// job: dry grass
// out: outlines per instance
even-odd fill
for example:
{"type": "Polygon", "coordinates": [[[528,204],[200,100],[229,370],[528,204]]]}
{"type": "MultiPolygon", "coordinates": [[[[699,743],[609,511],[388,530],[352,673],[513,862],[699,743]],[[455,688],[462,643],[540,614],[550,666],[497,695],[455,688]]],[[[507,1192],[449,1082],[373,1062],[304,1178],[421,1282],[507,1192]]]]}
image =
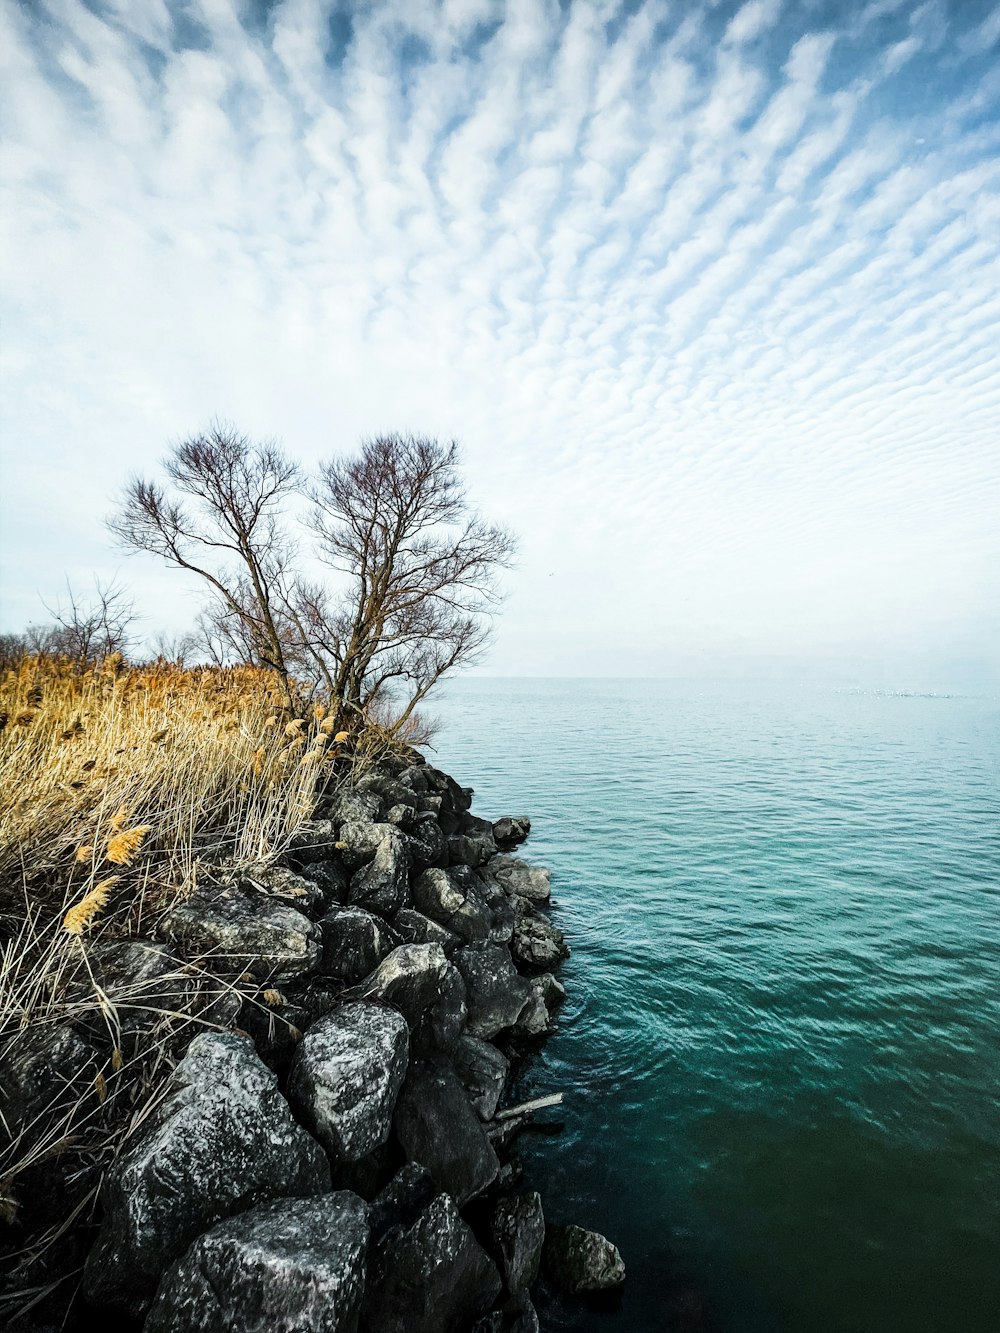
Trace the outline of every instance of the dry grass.
{"type": "Polygon", "coordinates": [[[188,884],[196,860],[226,856],[242,862],[269,858],[313,808],[317,786],[326,780],[343,747],[325,716],[289,721],[281,711],[268,673],[252,668],[182,668],[169,664],[126,670],[112,657],[96,670],[80,670],[76,665],[29,658],[0,684],[0,712],[9,718],[0,735],[0,907],[16,908],[26,886],[33,901],[43,897],[64,909],[108,877],[108,866],[126,869],[115,895],[141,886],[144,906],[154,908],[188,884]]]}
{"type": "Polygon", "coordinates": [[[68,662],[29,658],[0,681],[0,1050],[55,1028],[87,1033],[95,1056],[81,1083],[66,1088],[26,1126],[5,1127],[0,1097],[0,1226],[9,1225],[19,1251],[9,1257],[0,1290],[0,1323],[39,1299],[71,1297],[76,1283],[63,1252],[93,1212],[101,1174],[156,1101],[157,1092],[195,1029],[227,1022],[219,1001],[238,987],[241,1001],[268,1007],[274,1000],[253,984],[221,980],[203,960],[179,964],[175,975],[156,979],[167,1000],[140,993],[105,993],[93,950],[107,938],[153,936],[158,918],[186,892],[203,861],[265,861],[280,852],[295,827],[312,813],[318,790],[338,767],[349,773],[383,742],[354,745],[319,708],[302,721],[283,714],[268,673],[250,668],[184,670],[169,663],[129,670],[114,657],[92,671],[68,662]],[[42,1164],[56,1160],[73,1204],[59,1223],[39,1233],[21,1227],[21,1212],[42,1164]],[[140,1033],[129,1022],[139,1010],[145,1015],[140,1033]]]}

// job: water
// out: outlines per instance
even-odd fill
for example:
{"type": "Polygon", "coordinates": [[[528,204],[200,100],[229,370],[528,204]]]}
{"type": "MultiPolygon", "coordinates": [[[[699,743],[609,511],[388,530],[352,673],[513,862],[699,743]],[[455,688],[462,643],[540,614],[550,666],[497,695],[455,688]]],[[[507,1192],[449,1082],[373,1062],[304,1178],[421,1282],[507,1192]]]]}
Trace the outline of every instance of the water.
{"type": "Polygon", "coordinates": [[[574,950],[563,976],[570,992],[559,1030],[525,1078],[523,1092],[565,1091],[562,1134],[524,1143],[528,1182],[542,1190],[551,1218],[596,1226],[620,1244],[630,1274],[620,1306],[608,1312],[544,1310],[543,1328],[615,1333],[687,1328],[682,1312],[703,1309],[705,1327],[725,1333],[995,1333],[1000,1327],[1000,810],[996,700],[956,697],[906,697],[777,686],[726,686],[657,681],[468,680],[456,682],[436,707],[441,724],[434,761],[475,788],[478,813],[532,815],[531,858],[552,866],[555,913],[574,950]]]}

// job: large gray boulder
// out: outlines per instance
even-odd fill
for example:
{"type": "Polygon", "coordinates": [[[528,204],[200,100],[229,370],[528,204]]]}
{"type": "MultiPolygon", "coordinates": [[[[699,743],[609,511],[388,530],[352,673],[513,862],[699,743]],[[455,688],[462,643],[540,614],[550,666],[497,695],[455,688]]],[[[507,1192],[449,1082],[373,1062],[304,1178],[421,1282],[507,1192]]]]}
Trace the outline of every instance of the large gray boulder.
{"type": "Polygon", "coordinates": [[[221,968],[234,973],[248,971],[262,981],[280,984],[315,970],[322,956],[320,929],[299,910],[248,885],[237,883],[219,884],[207,879],[161,921],[157,934],[189,956],[208,960],[215,969],[221,968]]]}
{"type": "Polygon", "coordinates": [[[392,929],[402,943],[428,944],[435,943],[440,945],[447,955],[451,953],[464,942],[445,927],[414,908],[402,908],[392,920],[392,929]]]}
{"type": "Polygon", "coordinates": [[[369,827],[390,829],[379,842],[373,857],[351,875],[347,898],[349,903],[361,906],[384,917],[390,918],[407,904],[409,895],[409,851],[405,837],[391,825],[373,825],[369,827]]]}
{"type": "Polygon", "coordinates": [[[489,939],[494,917],[484,895],[482,884],[473,871],[467,867],[459,866],[446,870],[436,867],[427,868],[415,881],[412,891],[413,903],[420,911],[443,926],[466,942],[489,939]]]}
{"type": "Polygon", "coordinates": [[[409,1048],[408,1028],[403,1017],[394,1009],[371,1003],[347,1003],[312,1024],[296,1051],[289,1078],[289,1097],[305,1123],[335,1161],[356,1162],[387,1141],[396,1100],[406,1072],[409,1048]]]}
{"type": "Polygon", "coordinates": [[[243,887],[283,901],[310,916],[322,911],[325,905],[325,894],[322,887],[316,880],[299,874],[285,866],[274,864],[260,863],[241,868],[231,876],[243,887]]]}
{"type": "Polygon", "coordinates": [[[505,1089],[509,1073],[509,1061],[492,1043],[467,1034],[459,1039],[451,1053],[456,1072],[462,1082],[473,1108],[482,1120],[487,1121],[492,1119],[505,1089]]]}
{"type": "Polygon", "coordinates": [[[464,1032],[468,1014],[465,982],[459,971],[449,962],[446,966],[438,984],[438,994],[434,1002],[421,1013],[419,1020],[412,1030],[412,1048],[414,1052],[423,1055],[439,1052],[451,1052],[464,1032]]]}
{"type": "Polygon", "coordinates": [[[381,799],[374,793],[358,791],[354,788],[346,787],[327,795],[321,803],[322,814],[342,830],[343,825],[370,822],[376,819],[381,799]]]}
{"type": "Polygon", "coordinates": [[[518,894],[535,902],[547,902],[550,897],[550,872],[545,868],[531,866],[519,858],[505,854],[498,854],[488,862],[487,869],[500,883],[508,894],[518,894]]]}
{"type": "Polygon", "coordinates": [[[487,1188],[498,1175],[499,1161],[457,1075],[446,1059],[414,1061],[398,1100],[395,1118],[396,1136],[409,1161],[420,1163],[429,1169],[440,1188],[447,1191],[461,1206],[487,1188]]]}
{"type": "Polygon", "coordinates": [[[414,819],[410,823],[406,831],[413,866],[418,872],[430,866],[445,866],[448,860],[448,842],[438,823],[435,811],[423,808],[426,802],[440,802],[440,797],[420,797],[418,801],[419,808],[414,819]]]}
{"type": "Polygon", "coordinates": [[[220,1223],[199,1237],[163,1277],[145,1325],[145,1333],[273,1333],[284,1329],[298,1333],[355,1333],[365,1285],[366,1256],[369,1234],[366,1205],[354,1194],[342,1191],[313,1198],[283,1200],[264,1204],[220,1223]]]}
{"type": "Polygon", "coordinates": [[[347,905],[333,908],[319,920],[323,947],[322,974],[347,986],[358,981],[370,974],[391,951],[396,943],[383,920],[359,907],[347,905]]]}
{"type": "Polygon", "coordinates": [[[485,832],[467,831],[453,835],[447,839],[449,864],[453,866],[459,865],[474,867],[486,864],[498,851],[491,829],[485,832]]]}
{"type": "Polygon", "coordinates": [[[353,875],[359,869],[373,859],[382,843],[388,838],[399,839],[401,835],[395,826],[387,823],[364,821],[350,821],[341,826],[338,853],[349,875],[353,875]]]}
{"type": "Polygon", "coordinates": [[[346,993],[345,998],[375,1000],[394,1005],[403,1014],[412,1028],[417,1026],[424,1011],[434,1005],[440,997],[442,983],[449,967],[449,962],[440,944],[409,944],[400,946],[390,952],[370,975],[346,993]]]}
{"type": "Polygon", "coordinates": [[[617,1247],[600,1234],[574,1225],[566,1226],[551,1226],[547,1228],[543,1256],[546,1274],[556,1287],[574,1294],[607,1290],[620,1286],[625,1281],[625,1266],[617,1247]]]}
{"type": "Polygon", "coordinates": [[[533,1192],[528,1194],[506,1196],[500,1199],[494,1207],[490,1223],[490,1229],[495,1252],[499,1255],[501,1271],[508,1290],[512,1293],[532,1287],[539,1274],[543,1244],[545,1240],[545,1224],[540,1193],[533,1192]]]}
{"type": "Polygon", "coordinates": [[[455,951],[453,960],[467,984],[468,1030],[472,1035],[488,1039],[505,1029],[514,1026],[531,998],[532,992],[528,982],[516,972],[507,949],[497,944],[481,943],[466,946],[455,951]]]}
{"type": "Polygon", "coordinates": [[[502,1287],[497,1269],[460,1216],[454,1200],[442,1193],[430,1203],[412,1226],[390,1238],[377,1252],[370,1267],[361,1320],[361,1333],[463,1333],[479,1313],[493,1304],[502,1287]]]}
{"type": "Polygon", "coordinates": [[[293,1118],[271,1071],[261,1062],[248,1040],[226,1032],[197,1035],[169,1080],[165,1096],[109,1170],[102,1191],[105,1218],[85,1266],[84,1289],[94,1304],[114,1306],[136,1316],[142,1313],[167,1265],[179,1258],[194,1238],[218,1221],[275,1197],[314,1195],[330,1188],[330,1169],[321,1148],[293,1118]]]}

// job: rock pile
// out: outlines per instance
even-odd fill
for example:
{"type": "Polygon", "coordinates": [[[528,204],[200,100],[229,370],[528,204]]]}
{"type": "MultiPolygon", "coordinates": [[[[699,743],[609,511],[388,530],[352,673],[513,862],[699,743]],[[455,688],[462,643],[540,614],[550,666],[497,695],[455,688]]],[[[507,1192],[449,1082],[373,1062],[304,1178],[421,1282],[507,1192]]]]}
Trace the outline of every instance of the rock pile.
{"type": "MultiPolygon", "coordinates": [[[[539,1195],[511,1193],[516,1172],[500,1160],[511,1136],[511,1122],[493,1121],[506,1089],[511,1059],[547,1036],[565,991],[550,970],[569,954],[562,933],[548,918],[549,874],[511,854],[531,829],[525,817],[485,821],[470,814],[472,792],[414,757],[392,762],[324,800],[277,865],[213,869],[161,924],[156,941],[128,943],[154,992],[158,975],[193,958],[220,976],[253,976],[262,997],[193,1039],[159,1101],[138,1127],[106,1176],[101,1229],[85,1263],[84,1292],[93,1307],[144,1320],[148,1332],[296,1329],[306,1333],[438,1333],[538,1329],[529,1291],[543,1269],[556,1284],[580,1292],[620,1284],[625,1272],[616,1250],[599,1236],[568,1227],[546,1229],[539,1195]]],[[[86,1063],[87,1040],[67,1030],[53,1035],[71,1064],[86,1063]]],[[[46,1064],[33,1049],[20,1079],[28,1102],[46,1064]]]]}

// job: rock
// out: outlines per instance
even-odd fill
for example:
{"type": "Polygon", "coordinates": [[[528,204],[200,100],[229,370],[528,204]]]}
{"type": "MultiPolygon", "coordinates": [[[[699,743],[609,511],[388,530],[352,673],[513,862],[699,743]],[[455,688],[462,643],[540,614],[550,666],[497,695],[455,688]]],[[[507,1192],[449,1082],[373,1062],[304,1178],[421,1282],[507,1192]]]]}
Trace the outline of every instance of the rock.
{"type": "Polygon", "coordinates": [[[466,983],[468,998],[468,1030],[473,1035],[488,1039],[516,1023],[532,996],[528,982],[515,971],[506,948],[494,943],[466,945],[454,952],[453,959],[466,983]]]}
{"type": "Polygon", "coordinates": [[[289,1079],[289,1098],[307,1126],[335,1161],[357,1162],[385,1142],[389,1136],[395,1103],[407,1069],[409,1038],[405,1020],[393,1009],[377,1004],[348,1003],[319,1019],[308,1031],[295,1054],[289,1079]]]}
{"type": "Polygon", "coordinates": [[[507,851],[524,842],[530,834],[531,822],[527,817],[503,817],[493,823],[492,828],[493,836],[498,847],[502,851],[507,851]]]}
{"type": "Polygon", "coordinates": [[[349,882],[349,877],[340,857],[310,863],[300,869],[304,878],[311,879],[318,887],[322,895],[322,910],[327,910],[334,904],[342,904],[346,902],[349,882]]]}
{"type": "MultiPolygon", "coordinates": [[[[446,866],[448,859],[448,842],[438,823],[434,813],[419,813],[406,832],[413,866],[418,872],[430,866],[446,866]]],[[[428,801],[441,800],[436,797],[421,798],[428,801]]]]}
{"type": "Polygon", "coordinates": [[[417,1026],[424,1011],[436,1003],[440,997],[441,985],[449,965],[443,950],[438,944],[400,945],[387,955],[371,975],[347,992],[344,998],[374,1000],[393,1005],[402,1013],[411,1027],[417,1026]]]}
{"type": "Polygon", "coordinates": [[[530,1288],[538,1277],[545,1234],[545,1225],[540,1194],[534,1192],[501,1198],[494,1207],[490,1225],[492,1239],[500,1260],[500,1267],[506,1286],[511,1293],[530,1288]]]}
{"type": "Polygon", "coordinates": [[[417,819],[417,811],[415,805],[408,801],[396,804],[390,807],[385,811],[384,822],[392,824],[403,831],[409,831],[417,819]]]}
{"type": "Polygon", "coordinates": [[[335,853],[338,841],[337,825],[332,819],[307,820],[299,825],[289,839],[285,851],[287,856],[299,865],[306,865],[327,860],[335,853]]]}
{"type": "Polygon", "coordinates": [[[351,984],[370,974],[395,946],[395,941],[383,921],[358,906],[341,906],[333,909],[319,920],[323,946],[322,974],[344,984],[351,984]]]}
{"type": "Polygon", "coordinates": [[[145,1333],[260,1333],[294,1329],[296,1333],[355,1333],[365,1285],[366,1253],[369,1236],[366,1205],[353,1193],[341,1191],[319,1197],[268,1202],[220,1223],[201,1236],[165,1274],[145,1324],[145,1333]]]}
{"type": "Polygon", "coordinates": [[[403,943],[439,944],[447,955],[452,953],[463,941],[449,930],[414,908],[402,908],[391,921],[393,930],[403,943]]]}
{"type": "Polygon", "coordinates": [[[366,821],[345,823],[341,828],[341,841],[337,849],[347,872],[350,876],[373,859],[386,838],[398,839],[402,836],[396,826],[386,823],[366,821]]]}
{"type": "MultiPolygon", "coordinates": [[[[187,1010],[198,992],[198,982],[162,942],[135,937],[129,939],[102,941],[92,946],[88,952],[91,970],[107,1001],[116,1012],[119,1031],[124,1035],[146,1031],[161,1020],[163,1011],[187,1010]]],[[[95,1035],[108,1041],[107,1023],[103,1014],[93,1027],[95,1035]]],[[[87,984],[91,999],[95,998],[92,984],[87,984]]]]}
{"type": "Polygon", "coordinates": [[[416,793],[426,793],[428,789],[427,779],[423,770],[424,764],[416,764],[408,767],[399,774],[399,781],[416,793]]]}
{"type": "Polygon", "coordinates": [[[501,1309],[493,1311],[477,1320],[470,1333],[539,1333],[540,1327],[537,1314],[526,1291],[520,1291],[509,1299],[501,1309]]]}
{"type": "Polygon", "coordinates": [[[409,850],[404,836],[390,825],[371,825],[372,829],[378,827],[392,829],[378,844],[373,858],[352,875],[348,891],[348,903],[364,907],[389,919],[408,902],[409,850]]]}
{"type": "Polygon", "coordinates": [[[312,1020],[312,1016],[303,1005],[287,1003],[286,998],[266,1000],[262,996],[253,1001],[249,999],[243,1004],[239,1016],[239,1028],[249,1035],[260,1058],[281,1077],[285,1072],[305,1030],[312,1020]]]}
{"type": "Polygon", "coordinates": [[[457,865],[475,867],[486,863],[497,854],[497,847],[491,832],[483,834],[474,834],[466,833],[454,834],[447,840],[449,864],[453,866],[457,865]]]}
{"type": "Polygon", "coordinates": [[[533,1040],[547,1035],[553,1027],[555,1011],[565,998],[565,990],[555,977],[547,973],[529,979],[530,994],[529,999],[516,1024],[514,1030],[517,1035],[533,1040]]]}
{"type": "Polygon", "coordinates": [[[490,1185],[498,1173],[499,1162],[455,1072],[447,1060],[414,1061],[398,1099],[395,1118],[396,1135],[409,1161],[421,1163],[430,1170],[437,1184],[462,1206],[490,1185]]]}
{"type": "Polygon", "coordinates": [[[539,914],[515,915],[512,933],[511,954],[517,964],[527,969],[549,969],[569,956],[570,950],[566,947],[564,933],[539,914]]]}
{"type": "Polygon", "coordinates": [[[372,1202],[370,1216],[372,1246],[379,1246],[392,1236],[398,1236],[411,1227],[439,1191],[429,1170],[419,1163],[406,1163],[394,1176],[372,1202]]]}
{"type": "Polygon", "coordinates": [[[488,908],[491,916],[491,922],[488,938],[495,943],[507,944],[512,940],[516,916],[513,903],[495,878],[481,867],[476,873],[480,893],[488,908]]]}
{"type": "Polygon", "coordinates": [[[419,1023],[412,1030],[412,1050],[422,1056],[437,1053],[450,1053],[464,1032],[468,1015],[466,985],[458,970],[449,961],[439,983],[437,1000],[422,1013],[419,1023]]]}
{"type": "Polygon", "coordinates": [[[271,1072],[259,1059],[248,1040],[229,1033],[204,1033],[196,1036],[171,1076],[165,1096],[107,1172],[103,1188],[104,1220],[85,1267],[84,1286],[88,1298],[98,1305],[112,1305],[135,1316],[143,1312],[165,1268],[180,1256],[197,1236],[218,1221],[272,1198],[318,1194],[330,1188],[329,1166],[318,1144],[295,1122],[271,1072]]]}
{"type": "Polygon", "coordinates": [[[221,885],[207,880],[198,885],[191,895],[161,921],[158,932],[165,940],[198,959],[210,958],[213,965],[234,973],[249,971],[261,981],[280,983],[313,971],[322,958],[320,929],[298,910],[257,890],[238,884],[221,885]]]}
{"type": "Polygon", "coordinates": [[[324,892],[316,880],[302,876],[283,866],[264,864],[258,864],[242,869],[234,876],[241,886],[287,902],[300,911],[310,915],[322,911],[325,904],[324,892]]]}
{"type": "Polygon", "coordinates": [[[384,811],[397,804],[411,802],[413,793],[413,789],[384,770],[376,771],[367,773],[358,780],[355,791],[363,795],[372,794],[378,797],[380,809],[384,811]]]}
{"type": "Polygon", "coordinates": [[[322,803],[322,809],[325,816],[341,829],[346,824],[361,824],[374,821],[381,801],[376,794],[360,792],[352,788],[345,788],[338,792],[327,795],[322,803]]]}
{"type": "Polygon", "coordinates": [[[493,924],[493,916],[485,899],[481,883],[472,870],[466,867],[454,867],[448,870],[432,867],[421,873],[414,883],[412,893],[414,904],[419,910],[467,942],[484,940],[488,938],[493,924]]]}
{"type": "Polygon", "coordinates": [[[505,1089],[509,1073],[509,1063],[505,1056],[492,1044],[477,1037],[465,1035],[456,1044],[451,1056],[456,1072],[463,1084],[472,1106],[482,1120],[491,1120],[495,1114],[500,1099],[505,1089]]]}
{"type": "Polygon", "coordinates": [[[621,1285],[625,1279],[625,1265],[617,1248],[601,1234],[574,1226],[551,1226],[547,1228],[543,1256],[546,1273],[552,1282],[561,1289],[574,1294],[607,1290],[621,1285]]]}
{"type": "Polygon", "coordinates": [[[535,902],[546,902],[550,896],[550,872],[545,868],[529,866],[524,860],[505,854],[498,854],[487,863],[487,868],[500,883],[508,894],[518,894],[535,902]]]}
{"type": "Polygon", "coordinates": [[[476,1316],[495,1301],[501,1290],[500,1275],[447,1194],[435,1198],[410,1228],[391,1238],[379,1249],[370,1268],[361,1321],[361,1333],[463,1333],[476,1316]]]}

